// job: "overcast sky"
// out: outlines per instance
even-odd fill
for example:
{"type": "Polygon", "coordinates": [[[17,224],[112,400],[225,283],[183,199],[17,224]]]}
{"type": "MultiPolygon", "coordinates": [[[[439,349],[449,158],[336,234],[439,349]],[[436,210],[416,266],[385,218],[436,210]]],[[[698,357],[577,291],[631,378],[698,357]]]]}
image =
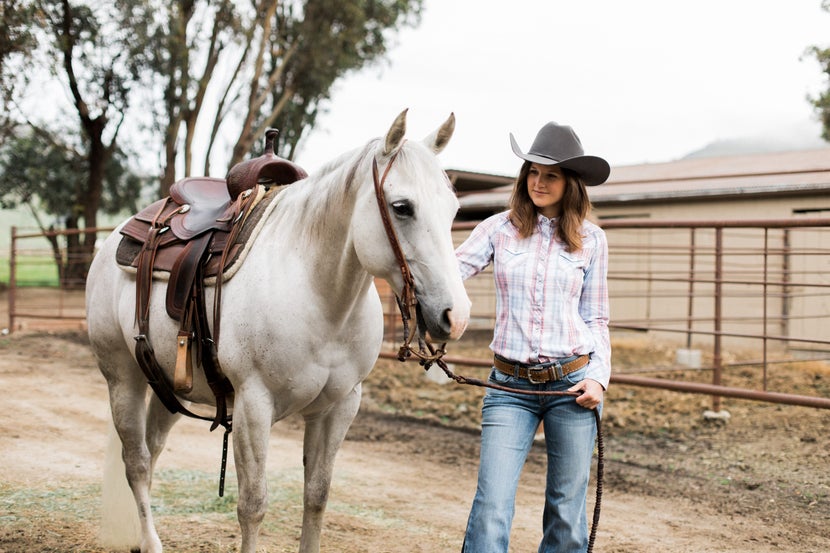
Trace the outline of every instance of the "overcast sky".
{"type": "Polygon", "coordinates": [[[445,168],[514,175],[519,165],[509,146],[508,133],[513,132],[524,151],[547,120],[574,126],[588,153],[605,157],[613,166],[670,161],[718,140],[765,136],[818,138],[820,127],[806,96],[820,92],[826,85],[817,61],[803,54],[810,45],[830,46],[830,14],[822,10],[820,0],[510,0],[427,0],[420,26],[400,32],[389,54],[389,65],[365,69],[341,81],[314,131],[309,135],[295,159],[308,170],[383,133],[401,110],[408,107],[408,138],[423,138],[454,112],[457,118],[456,135],[440,157],[445,168]]]}

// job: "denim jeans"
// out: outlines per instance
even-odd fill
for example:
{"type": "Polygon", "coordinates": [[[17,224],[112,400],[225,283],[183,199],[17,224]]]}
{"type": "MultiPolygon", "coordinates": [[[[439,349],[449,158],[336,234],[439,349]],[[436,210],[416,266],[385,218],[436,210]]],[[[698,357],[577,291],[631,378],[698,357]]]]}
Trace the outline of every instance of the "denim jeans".
{"type": "MultiPolygon", "coordinates": [[[[469,517],[462,553],[507,553],[518,481],[540,421],[544,424],[547,458],[547,470],[542,540],[538,549],[538,553],[579,553],[587,551],[588,539],[586,501],[596,430],[594,411],[578,406],[573,396],[533,396],[488,389],[483,401],[480,463],[477,489],[469,517]]],[[[586,368],[567,375],[559,381],[535,385],[526,380],[508,376],[494,369],[489,381],[505,386],[534,390],[564,391],[585,377],[586,368]]]]}

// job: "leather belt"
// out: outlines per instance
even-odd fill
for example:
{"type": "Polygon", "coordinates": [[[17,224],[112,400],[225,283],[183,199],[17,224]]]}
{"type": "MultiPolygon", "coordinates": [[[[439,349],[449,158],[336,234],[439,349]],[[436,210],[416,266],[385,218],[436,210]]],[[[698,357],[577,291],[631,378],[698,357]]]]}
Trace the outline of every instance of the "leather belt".
{"type": "Polygon", "coordinates": [[[493,363],[494,367],[501,372],[508,375],[526,379],[535,384],[545,383],[560,380],[565,376],[582,368],[587,365],[590,360],[590,355],[586,354],[575,358],[563,363],[556,361],[535,365],[529,365],[511,361],[495,356],[493,363]]]}

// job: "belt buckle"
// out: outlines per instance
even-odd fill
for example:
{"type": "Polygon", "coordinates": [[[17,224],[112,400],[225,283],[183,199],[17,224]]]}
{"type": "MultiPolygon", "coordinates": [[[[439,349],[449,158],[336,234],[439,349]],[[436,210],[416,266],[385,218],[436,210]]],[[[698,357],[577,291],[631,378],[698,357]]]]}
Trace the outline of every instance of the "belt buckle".
{"type": "Polygon", "coordinates": [[[536,369],[529,366],[527,369],[527,377],[528,381],[532,384],[541,384],[548,383],[549,379],[540,380],[536,380],[533,376],[534,372],[538,373],[546,377],[549,367],[545,367],[536,369]]]}

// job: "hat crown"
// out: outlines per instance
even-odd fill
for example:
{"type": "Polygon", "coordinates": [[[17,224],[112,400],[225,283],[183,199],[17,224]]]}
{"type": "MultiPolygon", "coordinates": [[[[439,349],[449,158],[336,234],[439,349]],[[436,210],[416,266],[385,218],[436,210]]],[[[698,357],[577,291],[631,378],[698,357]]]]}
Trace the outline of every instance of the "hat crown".
{"type": "Polygon", "coordinates": [[[584,150],[580,140],[572,128],[566,125],[560,125],[554,122],[549,122],[540,129],[535,138],[528,153],[550,159],[555,162],[561,161],[584,155],[584,150]]]}
{"type": "Polygon", "coordinates": [[[570,126],[549,122],[543,126],[537,134],[528,152],[524,153],[518,145],[514,136],[510,133],[510,143],[514,153],[520,158],[526,161],[543,165],[556,165],[564,169],[568,169],[578,174],[589,187],[601,184],[608,179],[610,172],[610,166],[607,161],[597,156],[585,155],[580,139],[570,126]]]}

